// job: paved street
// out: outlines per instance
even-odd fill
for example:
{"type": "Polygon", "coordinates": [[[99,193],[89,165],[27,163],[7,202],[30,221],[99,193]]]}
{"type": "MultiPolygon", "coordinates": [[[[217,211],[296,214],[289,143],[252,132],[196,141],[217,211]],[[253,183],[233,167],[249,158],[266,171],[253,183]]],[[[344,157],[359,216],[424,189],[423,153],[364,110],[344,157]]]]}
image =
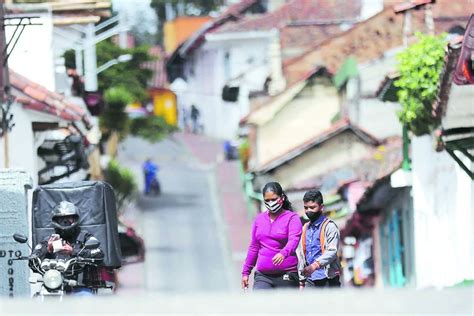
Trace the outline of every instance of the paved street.
{"type": "Polygon", "coordinates": [[[121,146],[119,159],[123,165],[132,169],[137,176],[140,192],[143,187],[143,179],[140,166],[147,157],[151,157],[161,167],[158,174],[162,187],[162,194],[159,198],[145,197],[141,194],[136,203],[136,208],[128,211],[126,217],[130,222],[134,222],[140,234],[144,237],[146,246],[146,259],[144,264],[135,264],[124,267],[120,275],[121,291],[141,292],[145,291],[173,293],[180,292],[213,291],[230,291],[230,281],[234,276],[225,228],[217,194],[216,179],[212,164],[204,164],[194,156],[182,142],[171,138],[153,146],[139,139],[132,138],[126,140],[121,146]]]}

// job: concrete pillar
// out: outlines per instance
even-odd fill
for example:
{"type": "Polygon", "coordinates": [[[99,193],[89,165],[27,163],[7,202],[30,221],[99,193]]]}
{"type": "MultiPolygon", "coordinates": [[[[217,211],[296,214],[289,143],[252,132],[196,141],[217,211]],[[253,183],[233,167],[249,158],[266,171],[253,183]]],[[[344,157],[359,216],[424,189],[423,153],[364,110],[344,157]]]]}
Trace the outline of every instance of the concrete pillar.
{"type": "Polygon", "coordinates": [[[5,296],[30,296],[30,286],[28,280],[30,272],[26,261],[17,261],[12,259],[22,256],[29,256],[30,250],[26,244],[20,244],[14,241],[12,237],[13,233],[21,233],[29,236],[27,190],[31,188],[32,182],[30,177],[25,171],[9,169],[0,169],[0,297],[5,296]]]}
{"type": "Polygon", "coordinates": [[[81,76],[83,75],[83,62],[82,51],[82,47],[78,46],[75,46],[74,51],[75,49],[75,54],[76,70],[78,75],[81,76]]]}
{"type": "Polygon", "coordinates": [[[98,90],[97,67],[96,53],[95,38],[95,28],[94,23],[89,23],[86,27],[86,32],[84,50],[84,58],[85,80],[85,90],[94,92],[98,90]]]}

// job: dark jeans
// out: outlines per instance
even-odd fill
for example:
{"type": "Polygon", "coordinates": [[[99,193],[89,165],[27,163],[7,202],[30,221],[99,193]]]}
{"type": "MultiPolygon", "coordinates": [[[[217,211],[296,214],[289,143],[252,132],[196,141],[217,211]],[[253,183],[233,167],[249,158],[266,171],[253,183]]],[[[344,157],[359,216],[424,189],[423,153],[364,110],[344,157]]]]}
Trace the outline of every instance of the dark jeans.
{"type": "Polygon", "coordinates": [[[260,272],[256,271],[254,278],[254,285],[253,289],[256,290],[274,289],[291,288],[299,288],[298,272],[289,272],[284,274],[276,275],[272,275],[264,274],[260,272]]]}
{"type": "Polygon", "coordinates": [[[331,279],[326,278],[319,280],[309,280],[309,278],[306,282],[306,287],[318,288],[329,287],[341,287],[340,279],[339,276],[337,276],[331,279]]]}

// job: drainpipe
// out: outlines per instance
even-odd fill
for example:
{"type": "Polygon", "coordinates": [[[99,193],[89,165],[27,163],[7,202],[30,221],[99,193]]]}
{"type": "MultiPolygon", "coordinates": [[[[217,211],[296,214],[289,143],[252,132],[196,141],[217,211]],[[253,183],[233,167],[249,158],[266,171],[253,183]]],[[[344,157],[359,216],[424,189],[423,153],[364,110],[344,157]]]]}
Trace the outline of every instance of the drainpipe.
{"type": "Polygon", "coordinates": [[[410,140],[408,134],[408,129],[407,124],[403,124],[403,158],[402,169],[405,171],[409,171],[411,168],[409,156],[408,151],[409,153],[409,146],[410,140]]]}
{"type": "MultiPolygon", "coordinates": [[[[408,128],[407,124],[403,124],[403,128],[402,132],[403,138],[403,159],[402,168],[404,171],[408,171],[411,169],[409,157],[408,153],[410,140],[408,134],[408,128]]],[[[411,32],[411,11],[406,11],[404,14],[404,18],[403,39],[403,45],[405,49],[408,47],[408,39],[411,32]]]]}

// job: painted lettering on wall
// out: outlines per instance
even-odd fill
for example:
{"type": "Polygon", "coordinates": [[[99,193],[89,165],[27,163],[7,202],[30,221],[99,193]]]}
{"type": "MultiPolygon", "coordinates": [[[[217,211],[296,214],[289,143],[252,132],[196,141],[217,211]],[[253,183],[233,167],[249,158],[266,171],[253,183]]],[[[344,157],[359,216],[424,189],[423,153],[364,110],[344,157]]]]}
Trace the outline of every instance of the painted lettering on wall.
{"type": "MultiPolygon", "coordinates": [[[[8,293],[9,297],[13,297],[14,296],[15,284],[15,262],[17,262],[13,259],[17,259],[22,256],[22,252],[19,250],[0,250],[0,259],[8,260],[7,261],[6,280],[5,280],[7,285],[8,283],[8,293]]],[[[3,280],[0,281],[1,282],[3,282],[3,280]]]]}

